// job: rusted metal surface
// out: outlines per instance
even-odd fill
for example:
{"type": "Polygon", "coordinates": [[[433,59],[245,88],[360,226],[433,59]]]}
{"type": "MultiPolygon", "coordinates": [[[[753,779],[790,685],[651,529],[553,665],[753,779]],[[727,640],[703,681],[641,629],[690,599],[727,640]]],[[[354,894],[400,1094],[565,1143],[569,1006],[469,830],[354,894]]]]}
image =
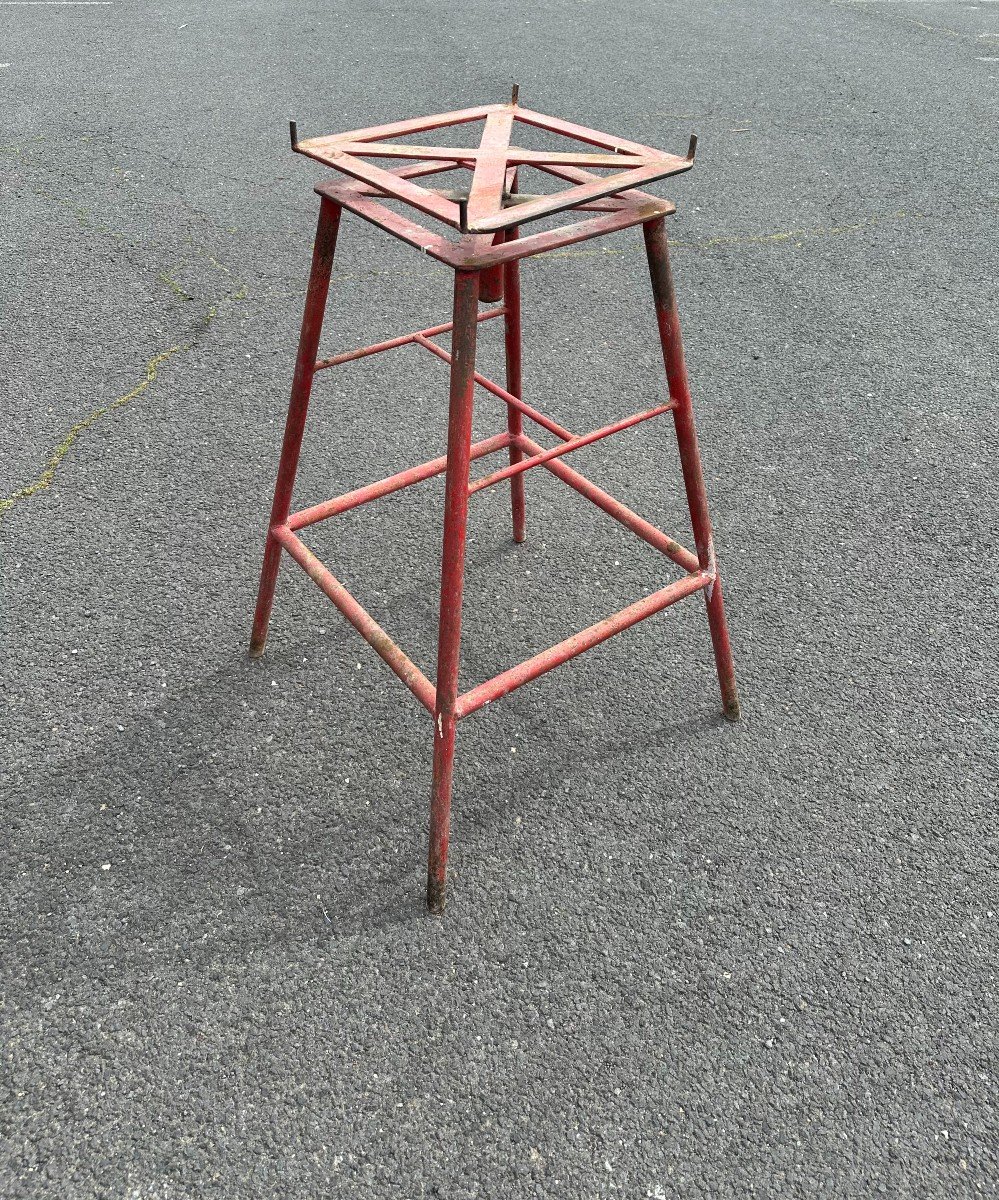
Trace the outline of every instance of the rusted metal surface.
{"type": "MultiPolygon", "coordinates": [[[[502,264],[483,271],[481,275],[480,298],[483,302],[492,303],[500,303],[503,299],[503,287],[504,279],[503,268],[502,264]]],[[[501,245],[505,239],[503,231],[494,235],[493,240],[493,245],[501,245]]]]}
{"type": "Polygon", "coordinates": [[[620,632],[692,594],[709,586],[713,578],[709,572],[697,572],[676,581],[600,622],[481,684],[460,696],[457,703],[457,716],[462,718],[606,640],[620,632]]]}
{"type": "Polygon", "coordinates": [[[470,486],[469,493],[473,494],[506,479],[517,476],[527,470],[579,449],[583,448],[607,437],[630,428],[671,410],[673,404],[669,403],[628,417],[565,442],[558,446],[534,455],[477,480],[470,486]]]}
{"type": "MultiPolygon", "coordinates": [[[[482,144],[476,148],[454,148],[423,145],[356,142],[338,143],[327,152],[311,142],[298,143],[297,150],[418,209],[466,233],[489,233],[572,208],[581,204],[687,171],[693,164],[688,158],[656,151],[645,157],[577,152],[542,152],[497,145],[505,131],[498,125],[488,146],[485,138],[490,133],[488,120],[482,144]],[[508,166],[569,166],[595,169],[621,167],[628,168],[609,176],[591,176],[588,180],[556,194],[542,196],[519,205],[515,218],[502,208],[502,183],[508,166]],[[455,166],[466,161],[476,163],[475,178],[464,217],[457,202],[448,200],[401,175],[368,161],[368,157],[390,159],[439,161],[455,166]]],[[[493,113],[489,120],[500,120],[503,115],[493,113]]]]}
{"type": "Polygon", "coordinates": [[[341,207],[324,199],[321,204],[290,401],[274,495],[251,639],[250,655],[258,658],[264,651],[279,566],[281,546],[275,534],[275,529],[284,524],[289,514],[315,368],[315,361],[324,318],[331,270],[341,217],[341,207]]]}
{"type": "MultiPolygon", "coordinates": [[[[467,123],[486,118],[489,113],[501,111],[508,106],[501,103],[493,103],[440,114],[402,120],[311,140],[311,144],[319,148],[329,148],[340,142],[362,142],[409,135],[437,128],[467,123]]],[[[299,142],[294,146],[299,152],[306,153],[299,142]]]]}
{"type": "MultiPolygon", "coordinates": [[[[699,559],[674,539],[664,533],[568,465],[558,460],[546,459],[542,465],[549,471],[645,541],[688,572],[699,570],[699,559]]],[[[518,440],[521,447],[531,454],[541,454],[545,449],[525,435],[518,440]]]]}
{"type": "Polygon", "coordinates": [[[460,248],[453,257],[456,269],[481,269],[514,259],[521,259],[555,250],[632,227],[659,216],[669,215],[674,209],[660,203],[629,206],[607,214],[521,237],[515,241],[481,250],[460,248]]]}
{"type": "MultiPolygon", "coordinates": [[[[467,219],[471,224],[502,210],[508,166],[507,156],[515,111],[511,108],[489,114],[486,119],[480,144],[472,156],[460,155],[463,160],[474,156],[475,167],[467,201],[467,219]]],[[[406,157],[423,158],[427,155],[406,153],[406,157]]],[[[451,158],[458,157],[452,152],[451,158]]]]}
{"type": "MultiPolygon", "coordinates": [[[[316,362],[314,367],[316,371],[358,360],[380,352],[431,338],[451,331],[453,326],[450,321],[442,324],[343,353],[316,362]]],[[[478,323],[505,315],[503,307],[479,313],[475,316],[478,323]]]]}
{"type": "MultiPolygon", "coordinates": [[[[509,453],[510,466],[516,466],[524,455],[517,441],[523,432],[522,369],[521,296],[519,260],[512,260],[502,266],[506,313],[504,333],[504,347],[507,393],[519,400],[521,404],[507,403],[507,427],[510,440],[509,453]]],[[[514,541],[519,544],[526,540],[526,503],[524,481],[521,477],[511,480],[511,503],[514,541]]],[[[505,240],[512,241],[518,238],[519,230],[514,226],[505,232],[505,240]]],[[[515,178],[511,187],[518,187],[515,178]]]]}
{"type": "Polygon", "coordinates": [[[433,767],[430,813],[430,846],[428,868],[427,903],[431,912],[443,912],[449,837],[452,776],[455,736],[464,571],[477,324],[475,318],[479,287],[479,273],[459,273],[455,280],[446,485],[445,489],[433,767]]]}
{"type": "Polygon", "coordinates": [[[264,648],[281,552],[289,554],[434,716],[434,738],[427,896],[429,911],[440,913],[445,903],[456,723],[480,708],[697,591],[704,593],[725,714],[734,719],[740,711],[684,359],[663,218],[675,210],[671,202],[636,189],[636,184],[691,168],[696,138],[683,158],[519,107],[516,87],[512,103],[482,106],[302,141],[292,125],[293,148],[339,169],[348,180],[317,184],[321,207],[298,353],[267,538],[251,643],[254,656],[264,648]],[[514,541],[526,537],[525,474],[536,465],[545,468],[685,571],[684,577],[461,694],[459,676],[467,508],[471,494],[510,479],[514,541]],[[523,400],[520,262],[527,257],[640,224],[643,228],[669,400],[579,436],[523,400]],[[405,345],[418,345],[449,366],[450,375],[447,454],[292,513],[291,500],[314,374],[405,345]],[[302,542],[298,531],[441,474],[446,474],[436,686],[302,542]],[[322,359],[317,354],[340,216],[345,208],[455,270],[453,320],[322,359]],[[565,463],[562,456],[672,410],[696,553],[690,551],[565,463]],[[475,371],[478,324],[501,316],[504,322],[505,387],[475,371]],[[482,120],[485,132],[475,149],[390,144],[386,139],[482,120]],[[524,151],[510,145],[517,121],[597,147],[599,153],[524,151]],[[476,384],[504,403],[507,429],[471,444],[472,410],[476,384]],[[571,185],[552,196],[520,195],[516,167],[527,164],[571,185]],[[414,209],[464,231],[457,241],[441,235],[380,203],[386,198],[403,199],[414,209]],[[530,219],[569,210],[593,216],[523,237],[519,226],[530,219]],[[472,173],[466,189],[427,188],[414,181],[454,170],[472,173]],[[470,484],[470,462],[506,451],[510,462],[470,484]],[[546,448],[524,432],[526,418],[559,440],[546,448]],[[390,170],[368,162],[367,157],[405,160],[390,170]],[[591,173],[599,167],[625,167],[608,177],[591,173]],[[450,351],[432,339],[450,333],[450,351]],[[500,306],[479,312],[480,300],[500,306]]]}
{"type": "MultiPolygon", "coordinates": [[[[322,184],[316,190],[457,269],[496,268],[514,253],[521,257],[611,232],[674,210],[670,203],[637,190],[642,185],[688,171],[694,163],[689,149],[686,157],[635,143],[525,109],[514,98],[508,105],[490,105],[317,138],[299,139],[296,126],[292,136],[294,150],[353,178],[353,184],[322,184]],[[476,235],[495,234],[559,212],[585,210],[594,203],[609,216],[521,239],[491,240],[476,235]],[[385,139],[477,121],[485,122],[478,146],[446,147],[385,139]],[[599,147],[595,152],[572,150],[528,150],[510,143],[517,122],[599,147]],[[509,176],[519,165],[534,167],[572,184],[559,192],[510,199],[509,176]],[[455,243],[380,204],[376,197],[392,197],[466,235],[455,243]],[[417,178],[455,169],[472,169],[472,182],[466,194],[424,187],[417,178]],[[402,162],[395,170],[373,161],[402,162]],[[618,168],[611,176],[593,173],[605,168],[618,168]],[[598,204],[609,197],[618,204],[608,206],[598,204]]],[[[494,270],[483,281],[481,295],[492,302],[499,299],[500,277],[494,270]]]]}
{"type": "Polygon", "coordinates": [[[434,712],[436,695],[434,686],[394,642],[386,632],[363,608],[349,592],[285,524],[274,529],[274,537],[329,598],[337,608],[392,669],[427,709],[434,712]]]}
{"type": "MultiPolygon", "coordinates": [[[[690,169],[691,163],[670,155],[667,160],[637,166],[627,171],[593,179],[550,196],[542,196],[532,201],[517,206],[515,212],[504,211],[467,222],[467,232],[490,232],[506,228],[515,222],[519,225],[574,208],[578,204],[586,203],[644,183],[651,183],[690,169]]],[[[555,162],[579,166],[581,159],[567,156],[555,162]]],[[[614,156],[605,156],[608,161],[589,164],[595,166],[612,166],[614,156]]],[[[526,152],[511,159],[519,164],[524,164],[526,152]]],[[[538,161],[537,166],[547,165],[538,161]]]]}
{"type": "Polygon", "coordinates": [[[673,414],[684,482],[700,568],[714,574],[713,585],[706,593],[708,617],[725,713],[732,720],[738,719],[740,712],[732,655],[723,604],[721,583],[717,573],[710,517],[684,358],[678,313],[669,259],[665,221],[661,218],[643,226],[656,313],[669,391],[674,404],[673,414]]]}
{"type": "MultiPolygon", "coordinates": [[[[504,401],[508,406],[520,412],[560,438],[570,439],[573,435],[539,411],[522,400],[511,391],[502,387],[476,371],[474,378],[477,384],[504,401]]],[[[446,363],[450,364],[452,360],[450,353],[423,336],[416,336],[416,342],[446,363]]]]}
{"type": "MultiPolygon", "coordinates": [[[[447,456],[445,455],[382,480],[292,514],[287,523],[289,528],[294,531],[303,528],[444,473],[447,466],[447,456]]],[[[470,450],[470,460],[474,461],[508,447],[511,440],[510,433],[501,433],[474,444],[470,450]]]]}

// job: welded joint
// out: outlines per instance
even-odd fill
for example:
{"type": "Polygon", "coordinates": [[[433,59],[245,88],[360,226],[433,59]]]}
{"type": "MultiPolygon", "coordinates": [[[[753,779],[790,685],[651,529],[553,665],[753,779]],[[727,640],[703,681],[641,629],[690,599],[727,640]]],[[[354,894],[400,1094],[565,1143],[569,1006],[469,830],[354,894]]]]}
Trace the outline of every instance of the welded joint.
{"type": "Polygon", "coordinates": [[[672,400],[645,413],[634,414],[622,420],[567,441],[558,446],[542,451],[482,478],[476,480],[467,488],[469,496],[506,479],[520,475],[532,468],[615,435],[673,409],[674,405],[672,400]]]}
{"type": "Polygon", "coordinates": [[[717,578],[717,563],[715,549],[713,539],[713,535],[709,535],[707,551],[707,565],[704,572],[710,576],[710,581],[706,589],[706,594],[708,602],[712,601],[714,588],[717,578]]]}
{"type": "Polygon", "coordinates": [[[459,695],[455,703],[454,718],[459,721],[479,710],[492,700],[504,696],[616,635],[700,590],[704,590],[708,581],[707,571],[700,570],[650,595],[524,662],[459,695]]]}

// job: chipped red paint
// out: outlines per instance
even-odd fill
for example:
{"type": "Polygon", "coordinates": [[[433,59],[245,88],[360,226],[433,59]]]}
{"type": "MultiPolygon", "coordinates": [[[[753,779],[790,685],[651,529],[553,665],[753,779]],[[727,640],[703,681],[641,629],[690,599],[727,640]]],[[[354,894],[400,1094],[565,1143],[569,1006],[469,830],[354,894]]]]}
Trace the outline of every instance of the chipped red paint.
{"type": "MultiPolygon", "coordinates": [[[[502,266],[506,313],[504,345],[506,373],[506,391],[522,402],[521,299],[519,260],[510,260],[502,266]]],[[[526,504],[524,478],[513,478],[511,482],[511,500],[514,541],[519,544],[526,540],[526,504]]],[[[510,439],[509,456],[511,468],[517,466],[523,457],[518,441],[523,431],[522,418],[525,408],[508,402],[507,409],[508,435],[510,439]]],[[[505,240],[513,241],[520,235],[516,226],[506,230],[505,240]]],[[[511,188],[515,194],[517,185],[514,178],[511,188]]]]}
{"type": "Polygon", "coordinates": [[[480,708],[697,591],[704,593],[725,714],[734,719],[740,710],[687,378],[663,218],[675,210],[670,202],[634,189],[634,182],[675,174],[693,164],[693,139],[686,160],[520,108],[515,93],[512,104],[484,106],[302,142],[291,128],[294,148],[347,172],[350,181],[317,185],[321,207],[298,353],[265,550],[251,643],[253,656],[263,652],[282,549],[294,559],[434,716],[434,738],[427,901],[430,912],[441,913],[445,904],[452,782],[457,722],[480,708]],[[514,541],[526,538],[524,475],[539,465],[569,485],[684,570],[685,576],[553,647],[462,693],[459,689],[462,601],[468,501],[480,489],[510,479],[514,541]],[[542,252],[642,224],[670,400],[578,436],[522,400],[520,260],[542,252]],[[447,454],[293,514],[291,501],[314,373],[404,345],[418,345],[446,363],[451,371],[447,454]],[[299,530],[440,474],[446,474],[436,686],[300,540],[299,530]],[[455,270],[453,320],[320,360],[317,354],[342,207],[348,209],[455,270]],[[691,552],[569,466],[564,455],[671,410],[697,552],[691,552]],[[384,146],[380,139],[482,119],[487,129],[477,150],[384,146]],[[605,153],[594,155],[513,150],[508,140],[517,120],[596,146],[605,153]],[[500,317],[504,318],[505,388],[475,371],[478,323],[500,317]],[[473,395],[477,385],[506,404],[507,429],[471,444],[473,395]],[[555,196],[518,195],[517,166],[525,162],[573,185],[555,196]],[[455,242],[384,206],[385,197],[407,200],[416,210],[467,231],[455,242]],[[587,219],[523,238],[518,225],[556,211],[596,213],[587,219]],[[433,191],[413,181],[456,168],[473,171],[468,192],[433,191]],[[469,485],[470,462],[506,450],[510,463],[469,485]],[[560,440],[556,447],[543,447],[523,432],[525,416],[560,440]],[[365,162],[364,156],[430,158],[390,170],[365,162]],[[580,167],[620,165],[629,169],[612,176],[596,176],[580,167]],[[432,339],[450,332],[450,352],[432,339]],[[501,305],[480,313],[481,300],[501,305]]]}
{"type": "Polygon", "coordinates": [[[331,270],[341,217],[341,207],[325,198],[321,203],[298,352],[272,508],[250,645],[250,656],[259,657],[264,651],[280,561],[281,547],[275,532],[288,518],[315,371],[316,356],[326,305],[331,270]]]}
{"type": "Polygon", "coordinates": [[[726,716],[733,720],[738,719],[740,711],[730,643],[724,611],[721,582],[717,572],[707,497],[697,440],[670,264],[664,218],[659,218],[643,226],[658,325],[669,391],[674,404],[673,413],[683,476],[700,568],[713,574],[713,582],[706,594],[708,618],[726,716]]]}
{"type": "Polygon", "coordinates": [[[427,900],[431,912],[443,912],[450,819],[451,789],[455,735],[465,550],[477,324],[475,320],[479,290],[479,272],[459,272],[455,280],[446,485],[444,503],[444,526],[441,577],[433,772],[430,813],[430,843],[427,900]]]}

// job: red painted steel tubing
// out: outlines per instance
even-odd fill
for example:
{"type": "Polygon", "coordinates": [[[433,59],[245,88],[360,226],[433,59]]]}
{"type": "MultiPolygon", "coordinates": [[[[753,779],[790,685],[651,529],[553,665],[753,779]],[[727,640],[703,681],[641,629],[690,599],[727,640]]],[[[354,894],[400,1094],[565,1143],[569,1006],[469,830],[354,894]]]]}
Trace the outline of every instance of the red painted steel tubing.
{"type": "Polygon", "coordinates": [[[635,426],[671,410],[671,403],[658,406],[650,410],[630,416],[612,424],[598,429],[499,470],[474,482],[468,490],[471,495],[507,478],[514,477],[527,470],[592,444],[607,437],[635,426]]]}
{"type": "Polygon", "coordinates": [[[432,712],[435,704],[435,688],[429,680],[347,590],[286,525],[275,529],[275,538],[329,598],[341,613],[392,669],[427,709],[432,712]]]}
{"type": "Polygon", "coordinates": [[[708,572],[697,572],[675,582],[551,648],[477,686],[459,697],[457,705],[457,717],[461,719],[556,667],[687,596],[710,585],[712,578],[708,572]]]}
{"type": "Polygon", "coordinates": [[[674,417],[683,477],[700,567],[715,574],[713,585],[706,593],[707,611],[725,715],[733,721],[739,718],[739,704],[731,649],[725,616],[720,578],[717,571],[706,491],[697,440],[683,351],[679,320],[669,260],[665,221],[662,217],[644,224],[643,229],[665,369],[670,395],[675,402],[674,417]]]}
{"type": "MultiPolygon", "coordinates": [[[[522,400],[522,360],[521,295],[519,261],[505,263],[503,270],[503,283],[506,313],[504,324],[504,337],[506,380],[506,391],[522,400]]],[[[524,479],[517,477],[511,480],[511,502],[514,542],[523,543],[526,538],[526,504],[524,479]]],[[[509,454],[511,466],[517,464],[524,455],[515,441],[523,433],[522,410],[507,403],[507,426],[510,439],[509,454]]],[[[520,234],[516,226],[506,232],[505,241],[515,240],[520,234]]],[[[517,189],[516,176],[512,182],[513,191],[517,189]]]]}
{"type": "MultiPolygon", "coordinates": [[[[574,435],[531,406],[523,402],[520,398],[476,371],[473,377],[475,383],[515,408],[550,432],[564,440],[570,440],[574,435]]],[[[418,335],[415,340],[419,344],[444,361],[451,363],[451,354],[428,339],[418,335]]]]}
{"type": "Polygon", "coordinates": [[[432,789],[430,809],[430,840],[428,860],[427,906],[431,913],[442,914],[446,900],[446,878],[456,723],[455,704],[457,700],[472,417],[474,395],[479,273],[456,272],[450,381],[447,468],[444,508],[444,531],[442,561],[432,789]]]}
{"type": "MultiPolygon", "coordinates": [[[[695,555],[586,478],[558,459],[541,464],[548,470],[604,511],[688,572],[697,572],[700,563],[695,555]]],[[[526,436],[519,438],[522,447],[531,454],[541,454],[546,449],[526,436]]]]}
{"type": "Polygon", "coordinates": [[[486,116],[491,112],[500,110],[507,106],[499,103],[475,106],[427,117],[405,119],[380,125],[362,128],[320,139],[312,139],[317,143],[335,144],[339,142],[356,141],[372,141],[385,138],[406,136],[416,132],[475,121],[486,116]]]}
{"type": "MultiPolygon", "coordinates": [[[[571,209],[584,202],[632,189],[637,185],[651,183],[690,170],[693,161],[678,156],[664,155],[657,161],[638,166],[632,161],[625,170],[606,176],[592,176],[588,181],[548,195],[523,205],[518,205],[515,217],[506,210],[469,222],[467,228],[472,233],[484,234],[507,228],[514,220],[522,224],[571,209]]],[[[511,149],[510,162],[524,161],[524,156],[511,149]]],[[[356,171],[355,160],[349,160],[351,173],[356,171]]],[[[608,156],[611,162],[602,165],[613,165],[614,157],[608,156]]],[[[430,212],[430,208],[427,204],[423,210],[430,212]]]]}
{"type": "MultiPolygon", "coordinates": [[[[327,359],[316,362],[314,369],[318,371],[408,344],[412,344],[422,338],[428,338],[452,331],[452,323],[448,322],[433,327],[339,354],[327,359]]],[[[477,314],[476,321],[481,322],[505,315],[505,309],[501,307],[477,314]]]]}
{"type": "MultiPolygon", "coordinates": [[[[498,208],[502,209],[508,171],[506,158],[514,117],[512,109],[487,115],[467,200],[467,219],[471,221],[498,208]]],[[[498,265],[483,273],[480,282],[480,300],[497,303],[503,296],[504,273],[502,266],[498,265]]],[[[497,246],[505,241],[504,234],[501,230],[493,236],[492,243],[497,246]]]]}
{"type": "MultiPolygon", "coordinates": [[[[406,470],[383,480],[361,487],[343,495],[299,511],[289,517],[287,524],[293,532],[443,473],[447,467],[447,455],[406,470]]],[[[474,444],[470,450],[470,460],[476,460],[503,449],[509,445],[510,433],[502,433],[474,444]]]]}
{"type": "MultiPolygon", "coordinates": [[[[504,297],[504,270],[502,265],[498,265],[483,273],[482,284],[480,294],[480,300],[489,303],[497,303],[502,301],[504,297]]],[[[492,244],[499,245],[505,240],[502,231],[493,236],[492,244]]]]}
{"type": "Polygon", "coordinates": [[[524,236],[513,242],[506,242],[501,246],[488,247],[483,251],[471,250],[463,252],[460,247],[446,258],[456,269],[484,269],[502,262],[537,255],[643,223],[674,209],[667,200],[630,205],[615,212],[606,213],[595,218],[524,236]]]}
{"type": "Polygon", "coordinates": [[[315,189],[318,194],[335,200],[363,219],[454,269],[458,266],[456,256],[464,258],[456,249],[457,244],[445,237],[432,232],[416,222],[388,208],[377,197],[383,197],[383,193],[377,189],[370,189],[373,195],[365,195],[362,191],[354,190],[348,185],[321,183],[315,189]]]}
{"type": "Polygon", "coordinates": [[[293,382],[264,555],[250,645],[250,656],[259,657],[264,651],[280,560],[281,546],[274,532],[276,527],[284,524],[289,515],[314,374],[316,354],[324,317],[332,265],[342,210],[339,205],[323,198],[321,203],[293,382]]]}

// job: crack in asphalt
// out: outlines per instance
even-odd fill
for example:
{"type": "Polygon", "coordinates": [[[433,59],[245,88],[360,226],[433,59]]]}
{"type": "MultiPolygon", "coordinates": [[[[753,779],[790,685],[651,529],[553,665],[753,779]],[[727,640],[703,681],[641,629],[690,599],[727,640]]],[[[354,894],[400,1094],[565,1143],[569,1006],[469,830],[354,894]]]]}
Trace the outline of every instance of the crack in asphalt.
{"type": "MultiPolygon", "coordinates": [[[[237,292],[227,293],[209,305],[202,315],[199,330],[187,342],[174,345],[158,353],[146,363],[144,379],[134,388],[104,405],[97,407],[81,420],[72,425],[47,459],[46,466],[36,478],[8,496],[0,498],[0,520],[19,502],[29,498],[50,487],[61,465],[79,436],[101,419],[122,408],[149,389],[158,379],[160,365],[178,354],[187,353],[198,344],[200,332],[207,328],[215,318],[222,303],[226,301],[235,302],[245,299],[245,286],[241,285],[237,292]]],[[[175,292],[185,300],[194,299],[181,291],[165,272],[159,275],[175,292]]]]}
{"type": "MultiPolygon", "coordinates": [[[[145,364],[145,376],[134,388],[106,404],[93,409],[87,416],[73,424],[50,454],[42,471],[32,480],[0,500],[0,521],[18,502],[28,499],[50,487],[60,466],[79,437],[102,418],[122,408],[148,390],[159,379],[159,366],[175,355],[189,351],[198,343],[197,334],[188,341],[171,346],[155,355],[145,364]]],[[[672,250],[708,250],[713,248],[781,244],[789,241],[802,246],[802,240],[848,235],[888,221],[921,219],[923,213],[897,210],[891,213],[864,218],[851,224],[790,229],[763,234],[725,235],[691,241],[677,240],[669,242],[672,250]]],[[[233,280],[237,287],[209,304],[202,317],[202,326],[206,327],[214,320],[222,302],[247,300],[248,287],[238,281],[230,269],[191,239],[187,239],[192,251],[233,280]]],[[[77,207],[45,188],[35,185],[32,189],[40,196],[65,208],[84,226],[128,245],[126,234],[102,224],[86,209],[77,207]]],[[[636,248],[598,247],[547,252],[537,257],[552,259],[619,256],[636,252],[636,248]]],[[[187,302],[194,299],[165,269],[157,272],[156,277],[180,300],[187,302]]],[[[366,272],[339,272],[341,279],[363,274],[368,278],[382,273],[377,270],[366,272]]],[[[0,151],[21,156],[22,146],[16,143],[0,147],[0,151]]],[[[140,258],[136,265],[147,267],[140,258]]]]}
{"type": "MultiPolygon", "coordinates": [[[[145,365],[144,376],[136,386],[109,402],[95,408],[87,415],[70,426],[48,457],[44,467],[36,477],[5,497],[0,497],[0,522],[15,505],[48,489],[52,484],[61,465],[80,436],[103,418],[124,407],[144,393],[158,380],[160,366],[178,354],[187,353],[198,344],[199,335],[212,323],[224,301],[237,302],[247,298],[247,286],[237,280],[232,271],[189,238],[191,249],[234,281],[235,288],[210,302],[202,314],[194,333],[187,341],[170,346],[151,357],[145,365]]],[[[35,186],[31,189],[38,195],[65,208],[84,226],[124,244],[129,245],[126,235],[95,220],[86,209],[74,207],[70,202],[42,187],[35,186]]],[[[155,276],[181,301],[187,302],[195,300],[173,277],[168,269],[157,271],[155,276]]],[[[20,146],[0,147],[2,151],[20,154],[20,146]]],[[[148,265],[140,259],[134,264],[148,270],[148,265]]]]}
{"type": "Polygon", "coordinates": [[[895,11],[889,13],[864,0],[829,0],[831,6],[848,10],[879,20],[889,22],[893,20],[907,24],[929,33],[938,34],[949,38],[970,41],[995,40],[999,39],[999,34],[983,33],[979,34],[925,22],[912,15],[895,11]]]}
{"type": "Polygon", "coordinates": [[[72,426],[50,456],[44,470],[32,481],[8,496],[0,499],[0,520],[17,503],[47,489],[52,483],[59,467],[80,435],[103,417],[124,406],[148,389],[158,378],[159,366],[175,355],[191,348],[193,342],[184,345],[174,345],[151,358],[146,365],[145,377],[136,387],[107,404],[94,409],[90,414],[72,426]]]}

